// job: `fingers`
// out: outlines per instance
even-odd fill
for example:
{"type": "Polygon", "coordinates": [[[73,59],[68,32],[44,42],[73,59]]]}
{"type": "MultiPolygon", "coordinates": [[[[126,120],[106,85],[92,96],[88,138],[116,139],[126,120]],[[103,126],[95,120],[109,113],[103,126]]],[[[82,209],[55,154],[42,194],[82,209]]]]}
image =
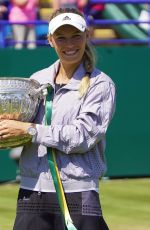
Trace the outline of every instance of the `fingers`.
{"type": "Polygon", "coordinates": [[[0,121],[0,132],[4,130],[5,128],[6,130],[6,126],[7,122],[3,120],[4,121],[0,121]]]}
{"type": "Polygon", "coordinates": [[[0,140],[7,138],[7,135],[0,134],[0,140]]]}
{"type": "Polygon", "coordinates": [[[10,136],[7,130],[5,129],[1,130],[0,131],[0,139],[4,139],[10,137],[10,136]]]}
{"type": "Polygon", "coordinates": [[[0,140],[4,139],[3,135],[0,135],[0,140]]]}
{"type": "Polygon", "coordinates": [[[26,135],[27,133],[27,129],[28,131],[29,126],[31,126],[31,123],[26,123],[21,121],[11,120],[0,120],[0,135],[7,135],[7,137],[13,136],[26,135]]]}
{"type": "Polygon", "coordinates": [[[11,132],[11,131],[8,126],[9,126],[7,120],[3,120],[1,121],[0,122],[0,139],[2,139],[10,137],[12,135],[11,132]]]}
{"type": "Polygon", "coordinates": [[[9,129],[13,128],[13,129],[17,128],[18,124],[18,121],[12,120],[0,120],[0,130],[5,129],[9,129]]]}

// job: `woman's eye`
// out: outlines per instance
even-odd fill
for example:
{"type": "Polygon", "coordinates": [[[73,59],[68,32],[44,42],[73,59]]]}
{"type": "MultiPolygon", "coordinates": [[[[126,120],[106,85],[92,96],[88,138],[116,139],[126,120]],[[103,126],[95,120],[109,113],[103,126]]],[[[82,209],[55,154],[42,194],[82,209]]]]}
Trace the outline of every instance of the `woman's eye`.
{"type": "Polygon", "coordinates": [[[74,38],[78,38],[77,39],[82,37],[80,36],[82,35],[77,34],[79,35],[75,35],[74,38]]]}
{"type": "Polygon", "coordinates": [[[57,37],[57,40],[60,41],[64,40],[66,38],[62,37],[57,37]]]}

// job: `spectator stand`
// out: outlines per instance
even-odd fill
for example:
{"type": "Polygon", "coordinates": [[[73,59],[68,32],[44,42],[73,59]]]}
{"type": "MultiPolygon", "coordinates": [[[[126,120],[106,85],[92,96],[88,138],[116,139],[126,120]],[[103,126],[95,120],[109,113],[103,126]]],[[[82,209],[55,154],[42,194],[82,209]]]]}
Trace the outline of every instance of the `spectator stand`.
{"type": "MultiPolygon", "coordinates": [[[[4,28],[1,24],[0,22],[0,47],[3,47],[3,42],[4,38],[7,39],[9,39],[11,36],[11,28],[9,24],[7,24],[4,28]]],[[[0,9],[0,21],[2,20],[6,21],[8,20],[8,16],[10,4],[9,0],[0,0],[0,7],[5,7],[5,11],[3,12],[2,13],[0,9]]]]}
{"type": "Polygon", "coordinates": [[[106,7],[105,3],[98,2],[100,1],[95,2],[91,0],[78,0],[79,2],[79,9],[86,15],[90,30],[91,38],[98,39],[106,39],[110,38],[112,39],[117,37],[117,35],[114,30],[111,26],[105,25],[100,25],[102,24],[96,25],[94,23],[95,20],[99,20],[104,19],[104,17],[103,15],[105,11],[105,7],[106,7]],[[83,3],[85,4],[86,2],[86,5],[83,5],[83,3]],[[93,20],[93,24],[92,22],[93,20]]]}
{"type": "MultiPolygon", "coordinates": [[[[112,28],[117,36],[116,38],[101,39],[100,37],[95,39],[93,37],[92,42],[97,45],[102,44],[149,44],[150,46],[150,28],[149,30],[145,30],[139,25],[144,24],[150,24],[150,18],[148,18],[144,21],[140,21],[139,19],[140,13],[142,9],[144,3],[149,4],[148,7],[148,12],[150,8],[150,2],[149,0],[143,1],[145,0],[91,0],[94,2],[105,3],[105,9],[103,12],[103,19],[99,20],[96,19],[94,20],[89,21],[89,24],[93,26],[97,26],[98,27],[103,25],[112,28]]],[[[99,30],[99,34],[103,31],[99,30]]]]}
{"type": "MultiPolygon", "coordinates": [[[[44,22],[46,23],[38,24],[37,23],[36,30],[36,34],[39,41],[41,40],[45,40],[47,35],[48,27],[48,23],[50,19],[50,17],[53,11],[52,2],[54,0],[40,0],[39,5],[39,13],[38,11],[39,20],[43,21],[44,22]]],[[[45,44],[46,43],[42,44],[45,45],[45,44]]]]}
{"type": "MultiPolygon", "coordinates": [[[[145,8],[146,3],[148,7],[148,12],[150,12],[150,0],[89,0],[95,3],[101,3],[106,5],[102,13],[102,19],[100,19],[89,17],[88,12],[86,16],[87,20],[90,27],[92,26],[94,29],[93,35],[91,39],[92,43],[96,45],[102,44],[111,45],[118,44],[116,45],[133,44],[150,45],[150,26],[148,27],[149,29],[144,29],[141,25],[150,25],[150,18],[146,20],[139,20],[141,10],[145,8]]],[[[40,4],[39,13],[39,20],[28,23],[37,25],[36,26],[37,39],[36,42],[38,46],[44,46],[48,45],[46,38],[48,29],[48,24],[49,18],[53,10],[51,6],[51,0],[41,0],[40,4]]],[[[0,23],[1,28],[3,28],[2,33],[3,39],[1,43],[1,47],[13,47],[14,41],[9,39],[4,29],[7,26],[11,26],[11,23],[5,20],[1,20],[0,23]]],[[[15,24],[20,24],[19,22],[15,24]]]]}

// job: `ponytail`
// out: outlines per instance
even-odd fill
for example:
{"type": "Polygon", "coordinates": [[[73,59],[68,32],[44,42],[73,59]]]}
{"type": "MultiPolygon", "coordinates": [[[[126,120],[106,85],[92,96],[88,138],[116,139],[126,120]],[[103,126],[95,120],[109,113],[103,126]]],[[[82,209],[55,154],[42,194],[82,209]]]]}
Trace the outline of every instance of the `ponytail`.
{"type": "Polygon", "coordinates": [[[87,42],[85,49],[85,51],[83,57],[83,65],[85,69],[85,73],[86,72],[81,81],[79,89],[80,97],[84,96],[85,95],[87,91],[90,86],[90,76],[93,70],[95,61],[94,58],[93,52],[91,48],[87,42]]]}

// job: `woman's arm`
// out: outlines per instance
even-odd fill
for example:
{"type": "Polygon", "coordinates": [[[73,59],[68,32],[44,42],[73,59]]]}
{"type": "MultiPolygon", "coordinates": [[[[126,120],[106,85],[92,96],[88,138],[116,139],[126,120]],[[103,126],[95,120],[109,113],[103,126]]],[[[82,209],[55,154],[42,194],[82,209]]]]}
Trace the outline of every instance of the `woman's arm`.
{"type": "Polygon", "coordinates": [[[55,148],[67,154],[72,153],[82,153],[86,152],[94,146],[99,141],[104,138],[105,134],[114,112],[115,108],[115,89],[114,85],[110,83],[103,82],[91,88],[86,97],[81,109],[80,113],[76,119],[71,124],[67,125],[59,125],[49,126],[37,125],[37,137],[35,140],[35,142],[51,147],[55,148]]]}

